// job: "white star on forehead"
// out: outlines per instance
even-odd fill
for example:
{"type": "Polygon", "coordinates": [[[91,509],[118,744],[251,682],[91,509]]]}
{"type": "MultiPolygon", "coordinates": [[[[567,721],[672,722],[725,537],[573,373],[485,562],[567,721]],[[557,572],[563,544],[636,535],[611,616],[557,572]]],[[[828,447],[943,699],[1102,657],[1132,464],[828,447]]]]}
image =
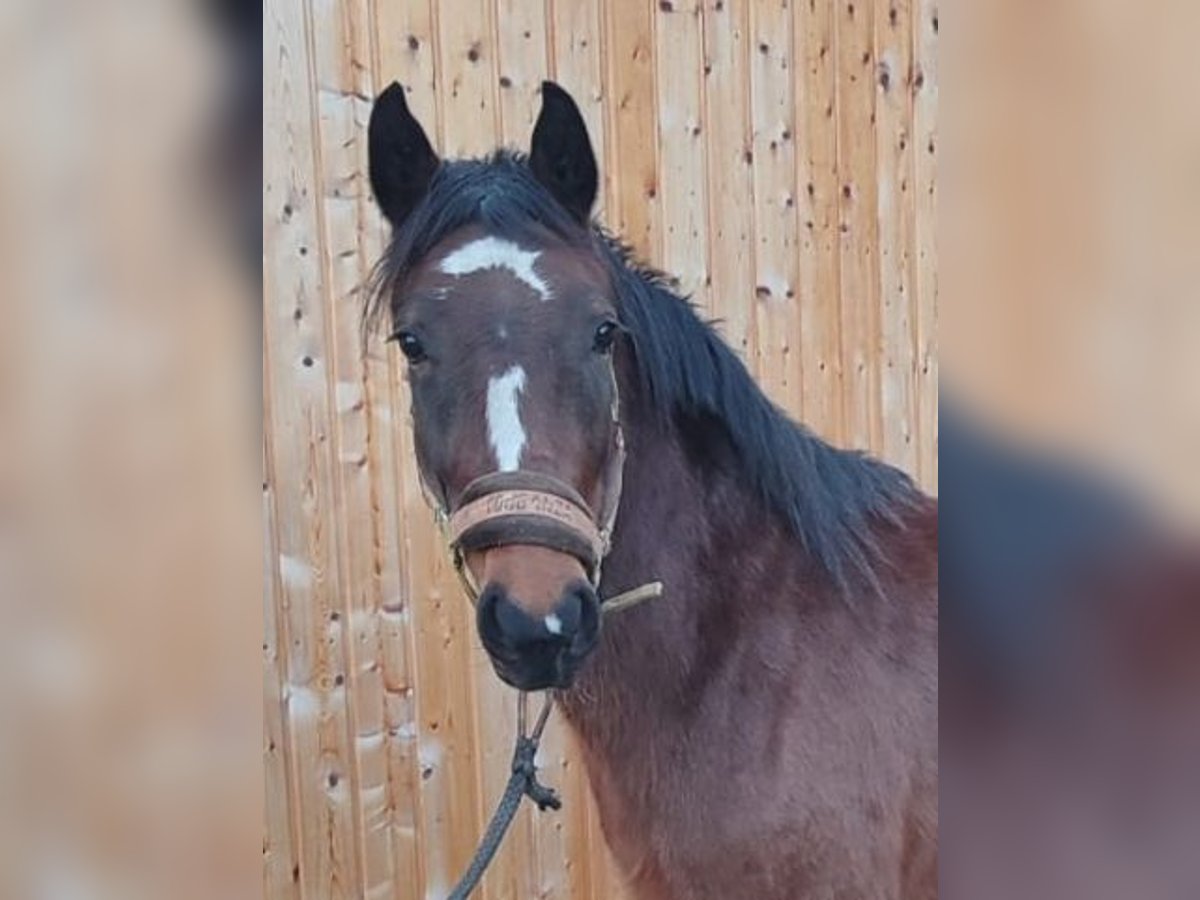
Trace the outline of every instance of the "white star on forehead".
{"type": "Polygon", "coordinates": [[[525,250],[513,242],[489,236],[471,242],[447,255],[440,264],[440,271],[457,277],[491,269],[505,269],[536,292],[543,302],[551,297],[550,285],[535,271],[534,265],[540,255],[537,251],[525,250]]]}

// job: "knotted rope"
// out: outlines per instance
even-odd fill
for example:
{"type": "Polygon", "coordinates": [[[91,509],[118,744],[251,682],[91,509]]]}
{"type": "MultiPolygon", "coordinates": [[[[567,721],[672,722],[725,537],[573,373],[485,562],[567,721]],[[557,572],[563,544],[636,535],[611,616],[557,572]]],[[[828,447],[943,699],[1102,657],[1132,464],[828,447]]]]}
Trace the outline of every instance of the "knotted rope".
{"type": "Polygon", "coordinates": [[[469,867],[449,896],[449,900],[465,900],[476,887],[494,856],[520,806],[522,798],[527,795],[535,802],[540,810],[561,808],[561,801],[556,792],[538,782],[534,760],[552,705],[551,695],[547,694],[537,721],[531,734],[524,734],[528,693],[520,692],[518,711],[518,733],[512,764],[512,773],[501,799],[469,867]]]}

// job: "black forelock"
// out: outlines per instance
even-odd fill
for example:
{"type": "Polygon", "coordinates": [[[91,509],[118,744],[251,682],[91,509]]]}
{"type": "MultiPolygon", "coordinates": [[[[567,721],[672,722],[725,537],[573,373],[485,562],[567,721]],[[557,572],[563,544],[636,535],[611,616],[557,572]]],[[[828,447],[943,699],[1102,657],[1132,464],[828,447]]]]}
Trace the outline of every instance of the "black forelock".
{"type": "Polygon", "coordinates": [[[921,495],[907,475],[862,453],[837,449],[787,417],[766,396],[741,361],[686,298],[674,292],[661,274],[634,263],[630,250],[595,224],[589,231],[572,218],[533,177],[523,156],[504,150],[487,159],[443,163],[424,198],[394,236],[374,275],[367,316],[371,323],[388,312],[393,291],[434,246],[458,229],[475,223],[511,239],[560,240],[603,255],[615,288],[618,311],[633,343],[637,370],[645,394],[662,420],[677,423],[700,419],[718,424],[749,487],[784,518],[839,587],[847,588],[853,578],[877,585],[877,568],[882,556],[876,536],[877,519],[899,523],[905,510],[919,504],[921,495]]]}

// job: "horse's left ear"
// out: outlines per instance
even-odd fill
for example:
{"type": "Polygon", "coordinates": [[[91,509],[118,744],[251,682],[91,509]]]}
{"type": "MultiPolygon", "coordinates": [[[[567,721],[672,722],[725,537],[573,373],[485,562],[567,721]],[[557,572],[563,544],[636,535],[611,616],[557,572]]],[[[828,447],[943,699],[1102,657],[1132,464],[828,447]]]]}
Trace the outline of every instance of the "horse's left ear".
{"type": "Polygon", "coordinates": [[[542,85],[543,105],[533,132],[529,162],[533,174],[576,219],[586,224],[596,197],[598,182],[597,166],[583,118],[577,106],[569,94],[554,82],[544,81],[542,85]]]}

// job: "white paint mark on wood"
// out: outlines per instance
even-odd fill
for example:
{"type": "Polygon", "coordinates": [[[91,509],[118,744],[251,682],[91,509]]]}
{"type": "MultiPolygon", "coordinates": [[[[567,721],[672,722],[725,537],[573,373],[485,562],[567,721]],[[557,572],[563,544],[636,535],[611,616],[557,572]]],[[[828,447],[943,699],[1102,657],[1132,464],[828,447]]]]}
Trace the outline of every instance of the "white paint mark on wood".
{"type": "MultiPolygon", "coordinates": [[[[423,770],[437,770],[444,762],[445,751],[440,742],[424,734],[420,739],[418,753],[419,763],[423,770]]],[[[422,771],[423,777],[427,777],[427,773],[422,771]]]]}
{"type": "Polygon", "coordinates": [[[295,557],[284,554],[280,554],[280,575],[283,586],[295,590],[306,590],[312,587],[314,577],[313,568],[307,563],[295,557]]]}
{"type": "Polygon", "coordinates": [[[317,692],[312,689],[294,684],[288,684],[286,691],[286,699],[289,716],[293,724],[306,723],[315,723],[320,715],[321,705],[317,692]]]}

